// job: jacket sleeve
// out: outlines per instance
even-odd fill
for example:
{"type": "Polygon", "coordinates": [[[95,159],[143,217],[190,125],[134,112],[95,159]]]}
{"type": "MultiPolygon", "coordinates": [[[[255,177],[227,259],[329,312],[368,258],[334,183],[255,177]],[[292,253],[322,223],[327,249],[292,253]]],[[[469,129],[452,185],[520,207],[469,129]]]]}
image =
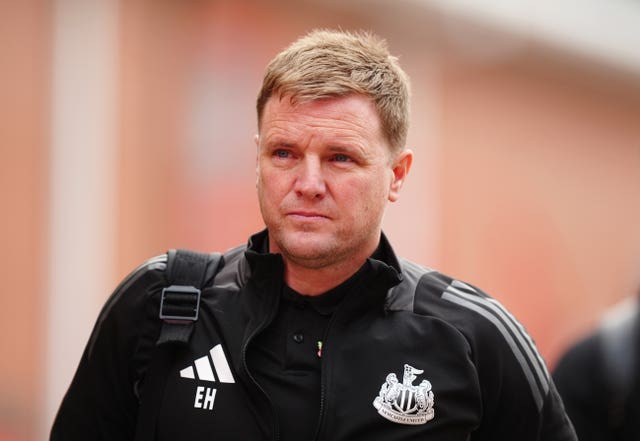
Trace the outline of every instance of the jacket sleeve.
{"type": "Polygon", "coordinates": [[[480,432],[485,432],[478,439],[486,440],[555,441],[577,441],[576,434],[544,361],[538,352],[534,343],[522,326],[505,310],[504,320],[502,329],[493,325],[492,337],[485,337],[478,347],[484,347],[482,354],[478,354],[479,360],[479,373],[483,395],[483,406],[485,410],[485,417],[480,432]]]}
{"type": "Polygon", "coordinates": [[[96,322],[73,379],[59,408],[51,430],[50,441],[98,440],[103,441],[128,441],[134,438],[138,404],[136,393],[137,384],[149,358],[159,331],[158,309],[159,293],[164,284],[162,258],[150,260],[130,274],[113,293],[105,304],[96,322]]]}
{"type": "Polygon", "coordinates": [[[478,289],[462,282],[452,281],[445,290],[442,298],[458,306],[460,313],[458,326],[470,342],[482,397],[482,419],[480,425],[472,437],[473,441],[577,441],[576,435],[543,359],[522,324],[501,304],[478,289]]]}

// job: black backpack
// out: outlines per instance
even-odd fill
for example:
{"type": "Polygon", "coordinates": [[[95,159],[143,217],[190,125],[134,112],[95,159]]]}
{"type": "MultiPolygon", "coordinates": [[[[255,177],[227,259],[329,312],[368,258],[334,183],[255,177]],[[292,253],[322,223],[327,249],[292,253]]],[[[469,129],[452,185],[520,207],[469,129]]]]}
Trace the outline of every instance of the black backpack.
{"type": "Polygon", "coordinates": [[[187,346],[198,317],[202,289],[214,279],[222,257],[220,253],[203,253],[186,250],[169,250],[165,274],[169,285],[163,289],[160,304],[159,318],[162,322],[159,337],[144,376],[143,384],[140,390],[140,401],[136,428],[135,441],[151,441],[156,439],[155,434],[159,409],[163,396],[171,360],[187,346]]]}

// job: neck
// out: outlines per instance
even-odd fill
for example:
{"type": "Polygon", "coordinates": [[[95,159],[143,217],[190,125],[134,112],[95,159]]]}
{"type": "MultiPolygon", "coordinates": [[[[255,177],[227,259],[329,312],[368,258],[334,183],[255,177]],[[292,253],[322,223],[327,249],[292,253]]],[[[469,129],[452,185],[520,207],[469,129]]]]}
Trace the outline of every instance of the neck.
{"type": "Polygon", "coordinates": [[[321,268],[310,268],[285,260],[285,281],[289,287],[301,294],[314,296],[322,294],[339,285],[348,279],[359,270],[366,260],[366,257],[361,259],[352,259],[344,264],[339,264],[321,268]]]}
{"type": "Polygon", "coordinates": [[[324,268],[309,268],[290,262],[285,261],[285,281],[289,287],[295,291],[305,295],[314,296],[322,294],[334,288],[342,283],[357,272],[366,260],[366,258],[359,260],[352,260],[353,264],[345,265],[335,265],[324,268]]]}
{"type": "Polygon", "coordinates": [[[377,231],[366,240],[359,242],[357,246],[350,249],[337,250],[305,259],[288,252],[286,248],[280,246],[269,238],[269,252],[281,255],[284,265],[284,281],[292,289],[301,294],[313,296],[322,294],[343,283],[358,271],[371,255],[372,256],[380,244],[381,232],[377,231]]]}

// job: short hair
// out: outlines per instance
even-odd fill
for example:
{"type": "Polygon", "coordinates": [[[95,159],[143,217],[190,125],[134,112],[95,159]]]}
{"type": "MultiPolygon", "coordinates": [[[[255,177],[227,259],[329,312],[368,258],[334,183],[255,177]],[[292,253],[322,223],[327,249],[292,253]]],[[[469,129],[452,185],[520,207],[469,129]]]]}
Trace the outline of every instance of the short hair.
{"type": "Polygon", "coordinates": [[[319,29],[312,31],[294,42],[277,55],[267,66],[257,101],[258,124],[260,128],[265,105],[272,96],[287,96],[293,104],[320,99],[345,96],[351,94],[360,94],[371,98],[380,117],[382,129],[393,151],[400,151],[405,145],[409,122],[409,111],[410,87],[408,77],[399,64],[397,58],[389,53],[386,41],[368,32],[359,31],[354,32],[319,29]]]}

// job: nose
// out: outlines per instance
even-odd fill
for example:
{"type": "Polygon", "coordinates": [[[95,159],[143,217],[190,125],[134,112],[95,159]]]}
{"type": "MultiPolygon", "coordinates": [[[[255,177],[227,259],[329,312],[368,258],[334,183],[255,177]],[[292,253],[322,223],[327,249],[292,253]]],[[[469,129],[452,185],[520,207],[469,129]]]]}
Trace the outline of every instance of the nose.
{"type": "Polygon", "coordinates": [[[323,197],[326,191],[326,184],[322,169],[321,162],[318,158],[310,157],[306,157],[299,165],[294,186],[295,191],[298,196],[310,199],[318,199],[323,197]]]}

